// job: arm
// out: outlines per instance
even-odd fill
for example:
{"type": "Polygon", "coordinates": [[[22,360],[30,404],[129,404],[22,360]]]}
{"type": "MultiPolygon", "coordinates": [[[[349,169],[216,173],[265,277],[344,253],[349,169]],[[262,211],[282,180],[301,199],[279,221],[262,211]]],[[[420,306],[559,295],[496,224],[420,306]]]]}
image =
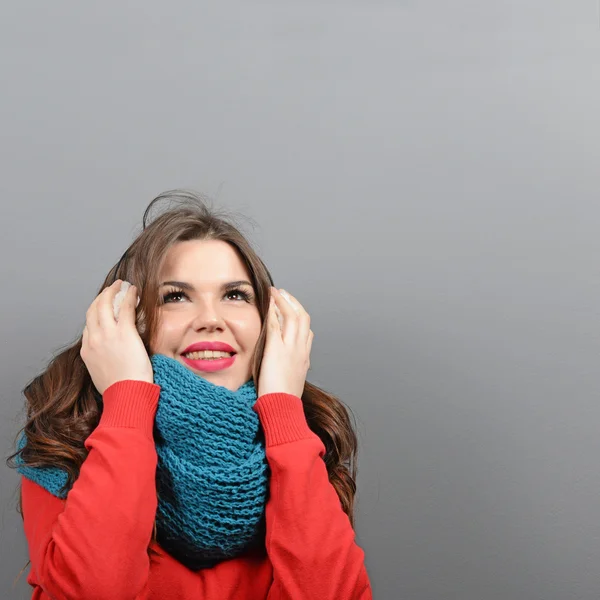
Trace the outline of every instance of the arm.
{"type": "Polygon", "coordinates": [[[337,493],[329,481],[326,466],[323,460],[325,448],[319,437],[310,430],[305,418],[300,398],[289,394],[274,393],[261,396],[253,408],[258,414],[265,433],[266,453],[271,470],[270,496],[266,509],[266,548],[273,567],[273,581],[267,600],[299,599],[340,600],[372,600],[372,591],[364,563],[364,551],[354,542],[355,535],[348,517],[343,511],[337,493]]]}
{"type": "Polygon", "coordinates": [[[22,491],[24,526],[32,568],[31,578],[52,598],[70,599],[119,600],[143,598],[149,572],[149,560],[147,549],[152,533],[157,505],[155,478],[157,458],[152,434],[160,387],[146,382],[129,380],[117,382],[104,391],[104,409],[98,425],[84,443],[89,453],[82,465],[79,476],[64,501],[56,498],[35,483],[23,478],[22,491]]]}

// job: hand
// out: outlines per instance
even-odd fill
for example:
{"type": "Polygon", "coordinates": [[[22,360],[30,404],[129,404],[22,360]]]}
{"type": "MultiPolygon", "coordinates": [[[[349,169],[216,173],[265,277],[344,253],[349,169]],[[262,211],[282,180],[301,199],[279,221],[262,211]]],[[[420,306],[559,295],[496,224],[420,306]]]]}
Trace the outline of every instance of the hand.
{"type": "Polygon", "coordinates": [[[299,302],[291,295],[282,290],[289,300],[276,289],[271,287],[270,304],[267,317],[267,330],[264,353],[259,375],[257,392],[259,397],[269,393],[286,393],[301,397],[303,392],[307,372],[310,366],[310,353],[314,334],[310,328],[310,317],[299,302]],[[282,316],[282,324],[281,328],[277,316],[277,308],[282,316]]]}
{"type": "Polygon", "coordinates": [[[100,394],[117,381],[128,380],[139,380],[153,383],[153,371],[149,357],[135,325],[135,312],[137,293],[135,286],[129,288],[122,302],[118,323],[114,318],[113,301],[121,286],[121,280],[117,280],[112,285],[101,292],[90,306],[86,314],[86,325],[83,332],[80,355],[90,374],[93,383],[100,394]]]}

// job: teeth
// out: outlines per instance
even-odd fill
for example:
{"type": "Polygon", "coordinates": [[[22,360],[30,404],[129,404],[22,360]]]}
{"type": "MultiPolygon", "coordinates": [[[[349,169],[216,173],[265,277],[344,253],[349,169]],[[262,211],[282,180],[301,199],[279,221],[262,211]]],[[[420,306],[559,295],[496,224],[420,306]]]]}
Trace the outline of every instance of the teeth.
{"type": "Polygon", "coordinates": [[[202,351],[198,352],[193,352],[184,354],[185,357],[194,360],[209,359],[216,358],[224,358],[232,356],[232,354],[227,352],[215,351],[202,351]]]}

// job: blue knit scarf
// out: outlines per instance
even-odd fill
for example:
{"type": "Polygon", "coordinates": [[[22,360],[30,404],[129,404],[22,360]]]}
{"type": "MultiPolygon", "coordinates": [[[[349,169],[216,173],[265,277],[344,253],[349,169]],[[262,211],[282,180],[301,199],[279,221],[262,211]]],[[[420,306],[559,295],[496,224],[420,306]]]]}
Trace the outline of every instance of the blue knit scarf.
{"type": "MultiPolygon", "coordinates": [[[[158,354],[151,356],[155,383],[161,387],[154,427],[154,439],[158,458],[156,481],[158,498],[157,519],[157,540],[161,547],[184,565],[193,570],[211,567],[223,560],[235,557],[264,544],[265,526],[265,508],[268,495],[269,470],[258,416],[252,409],[257,397],[254,382],[250,380],[234,392],[210,382],[193,372],[175,359],[158,354]]],[[[56,467],[35,468],[23,465],[19,455],[16,460],[20,474],[37,483],[59,498],[66,498],[67,492],[61,492],[67,481],[67,473],[56,467]]],[[[19,443],[19,449],[25,445],[24,434],[19,443]]]]}

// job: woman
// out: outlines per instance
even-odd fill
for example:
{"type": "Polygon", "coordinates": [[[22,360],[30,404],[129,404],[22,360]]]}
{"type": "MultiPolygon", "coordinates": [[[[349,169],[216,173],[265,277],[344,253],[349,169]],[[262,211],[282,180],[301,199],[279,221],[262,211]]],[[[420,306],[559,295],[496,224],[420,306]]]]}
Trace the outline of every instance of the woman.
{"type": "Polygon", "coordinates": [[[193,192],[168,192],[153,200],[143,216],[143,230],[108,276],[87,313],[82,338],[53,359],[46,370],[25,388],[28,418],[13,458],[21,475],[21,510],[32,569],[28,577],[35,599],[284,599],[369,599],[372,595],[362,550],[354,541],[353,506],[355,492],[356,436],[346,409],[338,399],[305,381],[313,337],[309,315],[294,297],[272,287],[271,274],[237,228],[209,208],[193,192]],[[151,208],[162,199],[178,204],[147,223],[151,208]],[[122,282],[131,282],[118,312],[114,304],[122,282]]]}

